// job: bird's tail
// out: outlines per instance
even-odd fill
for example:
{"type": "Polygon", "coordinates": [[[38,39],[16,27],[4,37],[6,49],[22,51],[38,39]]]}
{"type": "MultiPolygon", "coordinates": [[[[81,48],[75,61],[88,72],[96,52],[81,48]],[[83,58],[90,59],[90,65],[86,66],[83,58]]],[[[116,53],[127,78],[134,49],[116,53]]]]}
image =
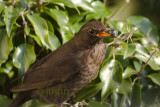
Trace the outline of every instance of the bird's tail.
{"type": "Polygon", "coordinates": [[[21,105],[27,101],[31,99],[32,98],[30,98],[28,93],[22,92],[24,93],[19,93],[14,100],[10,103],[8,107],[20,107],[20,105],[21,105]]]}

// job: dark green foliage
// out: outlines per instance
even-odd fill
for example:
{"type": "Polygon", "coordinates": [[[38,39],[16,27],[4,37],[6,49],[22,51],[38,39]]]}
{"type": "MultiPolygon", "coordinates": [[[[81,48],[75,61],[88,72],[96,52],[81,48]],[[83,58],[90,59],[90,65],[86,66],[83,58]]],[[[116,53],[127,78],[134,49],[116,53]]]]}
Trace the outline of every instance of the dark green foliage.
{"type": "MultiPolygon", "coordinates": [[[[107,26],[117,29],[117,36],[120,35],[125,38],[119,40],[107,48],[107,53],[106,58],[99,71],[100,71],[96,79],[89,85],[80,91],[75,98],[78,101],[82,101],[79,103],[88,105],[88,107],[138,107],[142,106],[145,107],[155,107],[160,106],[160,64],[159,39],[157,27],[147,18],[142,16],[131,16],[125,21],[110,20],[113,14],[104,4],[104,3],[98,0],[27,0],[14,0],[8,0],[4,1],[0,1],[0,95],[0,106],[7,106],[11,101],[12,93],[8,92],[12,86],[16,85],[21,81],[11,81],[19,76],[24,74],[35,61],[41,58],[50,52],[56,50],[61,45],[68,41],[79,31],[80,27],[88,21],[94,19],[99,20],[107,26]]],[[[23,106],[37,107],[42,105],[48,106],[53,105],[43,101],[35,100],[31,100],[24,104],[23,106]]],[[[113,39],[105,39],[104,42],[108,43],[114,41],[113,39]]]]}

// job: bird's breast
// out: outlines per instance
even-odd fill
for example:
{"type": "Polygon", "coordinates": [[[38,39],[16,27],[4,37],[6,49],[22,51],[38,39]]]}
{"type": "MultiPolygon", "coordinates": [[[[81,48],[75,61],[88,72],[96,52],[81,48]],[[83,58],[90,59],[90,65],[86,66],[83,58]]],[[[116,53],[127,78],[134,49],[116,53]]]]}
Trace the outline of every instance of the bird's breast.
{"type": "Polygon", "coordinates": [[[82,63],[83,63],[83,69],[82,67],[83,71],[82,69],[81,74],[82,80],[83,78],[85,82],[86,80],[86,84],[87,84],[93,80],[97,74],[100,66],[103,61],[105,57],[106,51],[106,47],[104,43],[103,42],[98,44],[97,44],[90,49],[89,49],[85,52],[84,53],[82,57],[84,56],[84,59],[82,63]]]}

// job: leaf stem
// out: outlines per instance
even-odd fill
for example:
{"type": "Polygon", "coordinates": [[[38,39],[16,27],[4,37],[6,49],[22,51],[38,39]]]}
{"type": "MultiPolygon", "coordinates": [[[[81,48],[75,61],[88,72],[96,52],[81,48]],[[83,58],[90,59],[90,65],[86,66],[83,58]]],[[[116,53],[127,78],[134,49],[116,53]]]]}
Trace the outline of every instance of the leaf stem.
{"type": "Polygon", "coordinates": [[[148,59],[145,64],[143,64],[139,72],[140,77],[141,75],[141,74],[146,67],[149,62],[154,54],[156,53],[156,50],[154,50],[148,59]]]}

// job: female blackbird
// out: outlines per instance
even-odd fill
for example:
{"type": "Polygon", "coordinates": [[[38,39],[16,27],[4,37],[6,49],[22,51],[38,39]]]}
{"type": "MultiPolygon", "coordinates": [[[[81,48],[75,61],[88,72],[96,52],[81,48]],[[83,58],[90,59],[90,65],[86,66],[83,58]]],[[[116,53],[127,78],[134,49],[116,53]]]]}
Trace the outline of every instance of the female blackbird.
{"type": "Polygon", "coordinates": [[[105,28],[103,24],[101,22],[95,21],[91,21],[82,26],[82,27],[78,33],[74,36],[74,38],[58,48],[58,49],[46,56],[37,62],[28,70],[24,76],[24,79],[21,85],[15,87],[10,90],[13,92],[20,92],[13,101],[10,105],[10,107],[17,107],[24,103],[25,102],[31,99],[42,99],[48,101],[57,105],[57,107],[62,107],[64,101],[65,101],[72,96],[78,91],[87,85],[94,79],[97,74],[99,68],[105,57],[106,49],[105,43],[103,42],[103,38],[114,37],[113,33],[114,29],[110,28],[105,28]],[[104,32],[108,31],[113,34],[106,33],[104,32]]]}

